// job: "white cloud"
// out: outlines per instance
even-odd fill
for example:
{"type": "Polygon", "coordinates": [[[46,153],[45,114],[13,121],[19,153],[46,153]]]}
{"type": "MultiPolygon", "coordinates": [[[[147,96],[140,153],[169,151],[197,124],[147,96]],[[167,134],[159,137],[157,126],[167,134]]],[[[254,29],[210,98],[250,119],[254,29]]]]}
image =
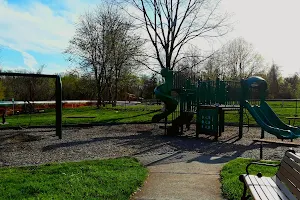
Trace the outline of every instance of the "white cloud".
{"type": "Polygon", "coordinates": [[[47,65],[46,63],[44,70],[43,68],[43,73],[48,74],[58,74],[67,72],[68,70],[72,70],[71,69],[69,66],[65,65],[61,65],[54,63],[48,63],[47,65]]]}
{"type": "Polygon", "coordinates": [[[0,43],[6,46],[12,46],[17,49],[24,51],[30,50],[45,53],[61,53],[63,49],[65,49],[69,40],[72,36],[74,32],[74,27],[72,23],[69,19],[58,15],[46,5],[37,2],[33,2],[23,7],[8,4],[6,0],[5,1],[0,1],[0,43]]]}
{"type": "Polygon", "coordinates": [[[22,55],[24,60],[24,64],[30,68],[30,69],[35,70],[35,66],[38,64],[35,58],[31,55],[25,52],[21,52],[22,55]]]}
{"type": "MultiPolygon", "coordinates": [[[[24,65],[30,69],[31,70],[35,71],[35,69],[38,64],[38,63],[34,57],[28,53],[22,50],[15,48],[12,46],[7,46],[7,48],[14,50],[18,52],[22,55],[23,59],[23,61],[24,65]]],[[[12,63],[13,63],[13,61],[9,62],[12,63]]]]}

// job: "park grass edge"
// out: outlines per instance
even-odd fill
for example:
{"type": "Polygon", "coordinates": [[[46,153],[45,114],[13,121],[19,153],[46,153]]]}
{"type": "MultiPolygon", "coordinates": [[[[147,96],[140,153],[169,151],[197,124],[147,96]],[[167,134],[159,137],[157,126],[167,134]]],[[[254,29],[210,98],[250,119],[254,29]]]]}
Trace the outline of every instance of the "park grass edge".
{"type": "Polygon", "coordinates": [[[4,166],[0,167],[0,169],[5,171],[8,170],[22,170],[30,168],[35,169],[41,167],[41,168],[48,167],[59,167],[57,166],[80,164],[77,166],[80,166],[81,162],[86,162],[85,164],[102,161],[103,162],[107,161],[110,162],[114,160],[118,160],[126,159],[130,162],[134,162],[137,164],[136,165],[140,166],[142,171],[143,171],[144,175],[140,176],[140,183],[136,183],[132,189],[132,190],[131,194],[127,198],[132,199],[137,192],[139,192],[146,182],[149,176],[149,171],[146,166],[145,167],[141,161],[134,157],[128,156],[120,156],[122,157],[102,158],[96,159],[78,160],[72,161],[52,162],[40,164],[33,165],[35,164],[30,165],[12,166],[4,166]]]}
{"type": "MultiPolygon", "coordinates": [[[[224,199],[231,200],[236,200],[241,198],[243,191],[243,183],[239,181],[239,175],[244,174],[246,174],[246,168],[247,164],[248,164],[255,161],[267,163],[278,164],[281,162],[277,160],[262,160],[247,158],[238,157],[226,163],[222,168],[220,172],[220,177],[222,196],[224,199]]],[[[250,170],[250,174],[257,174],[257,172],[262,172],[263,176],[273,176],[277,172],[278,168],[269,167],[263,166],[253,165],[248,169],[250,170]]]]}

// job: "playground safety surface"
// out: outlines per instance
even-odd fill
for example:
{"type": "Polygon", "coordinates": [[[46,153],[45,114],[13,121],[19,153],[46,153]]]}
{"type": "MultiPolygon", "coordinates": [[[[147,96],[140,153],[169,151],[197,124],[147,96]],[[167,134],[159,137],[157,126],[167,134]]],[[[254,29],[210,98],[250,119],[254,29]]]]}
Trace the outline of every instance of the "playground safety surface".
{"type": "MultiPolygon", "coordinates": [[[[205,199],[216,199],[221,198],[220,194],[219,171],[224,163],[229,160],[238,157],[247,157],[259,159],[259,144],[252,141],[260,137],[260,128],[255,128],[245,129],[243,138],[238,140],[238,127],[225,127],[225,131],[216,143],[211,137],[200,135],[199,139],[195,139],[195,128],[192,124],[191,130],[182,136],[172,137],[163,135],[164,130],[159,129],[157,124],[143,124],[127,125],[114,125],[100,126],[88,128],[68,128],[63,130],[63,139],[59,140],[55,135],[55,129],[0,130],[0,166],[18,166],[42,164],[52,162],[79,161],[79,160],[96,159],[126,156],[133,156],[139,159],[150,171],[150,176],[141,193],[137,193],[136,199],[169,199],[166,195],[174,193],[174,199],[193,199],[190,195],[185,198],[179,196],[180,194],[187,195],[194,189],[198,200],[200,195],[210,190],[215,192],[207,195],[205,199]],[[158,193],[152,192],[152,196],[142,196],[148,194],[151,189],[149,185],[153,185],[156,189],[158,193]],[[167,188],[172,189],[169,194],[167,188]]],[[[281,159],[284,153],[289,147],[285,147],[275,144],[264,144],[264,159],[281,159]]],[[[266,133],[266,138],[277,140],[275,137],[266,133]]],[[[300,151],[299,147],[294,150],[300,151]]],[[[300,143],[299,140],[293,140],[300,143]]]]}

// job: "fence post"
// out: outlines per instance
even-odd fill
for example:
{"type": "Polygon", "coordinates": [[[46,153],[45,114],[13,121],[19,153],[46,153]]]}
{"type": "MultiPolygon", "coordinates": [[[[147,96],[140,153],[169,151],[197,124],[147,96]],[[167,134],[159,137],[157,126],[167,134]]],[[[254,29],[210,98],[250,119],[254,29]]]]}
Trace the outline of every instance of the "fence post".
{"type": "Polygon", "coordinates": [[[242,138],[243,134],[243,122],[244,124],[243,119],[244,103],[245,96],[244,98],[245,93],[244,88],[244,82],[242,78],[240,85],[241,83],[241,91],[240,102],[239,117],[239,138],[242,138]]]}
{"type": "Polygon", "coordinates": [[[296,110],[295,117],[297,117],[297,103],[298,99],[296,97],[296,110]]]}

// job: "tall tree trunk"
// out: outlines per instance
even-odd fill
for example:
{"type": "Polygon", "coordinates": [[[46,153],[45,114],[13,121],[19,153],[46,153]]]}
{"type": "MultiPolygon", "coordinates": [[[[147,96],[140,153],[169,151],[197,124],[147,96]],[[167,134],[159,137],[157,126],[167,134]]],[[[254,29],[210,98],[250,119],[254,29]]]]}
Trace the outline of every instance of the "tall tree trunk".
{"type": "Polygon", "coordinates": [[[113,107],[117,106],[116,105],[114,98],[113,92],[113,88],[112,83],[109,90],[110,94],[110,100],[113,107]]]}
{"type": "Polygon", "coordinates": [[[97,80],[97,108],[99,109],[101,105],[102,101],[101,94],[101,88],[97,80]]]}
{"type": "Polygon", "coordinates": [[[118,80],[116,77],[115,82],[115,89],[114,102],[115,106],[116,106],[118,98],[118,80]]]}
{"type": "Polygon", "coordinates": [[[115,67],[115,89],[114,94],[115,92],[114,97],[113,106],[116,106],[118,98],[117,100],[118,97],[118,93],[117,95],[118,91],[118,74],[119,76],[117,67],[115,67]]]}
{"type": "Polygon", "coordinates": [[[97,95],[97,107],[99,110],[101,103],[101,96],[99,92],[97,95]]]}

